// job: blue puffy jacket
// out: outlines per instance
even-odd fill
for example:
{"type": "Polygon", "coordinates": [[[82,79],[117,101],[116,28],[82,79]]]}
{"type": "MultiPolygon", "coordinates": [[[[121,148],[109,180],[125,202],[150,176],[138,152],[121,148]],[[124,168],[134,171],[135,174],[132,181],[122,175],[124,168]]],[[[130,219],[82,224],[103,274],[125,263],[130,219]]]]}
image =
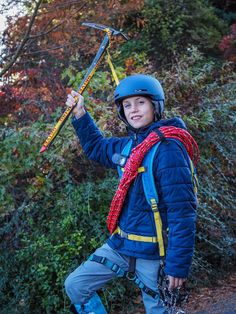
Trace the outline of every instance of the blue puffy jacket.
{"type": "MultiPolygon", "coordinates": [[[[184,147],[180,142],[172,140],[165,140],[159,147],[155,155],[153,168],[155,181],[159,199],[158,207],[162,218],[163,230],[168,229],[168,244],[166,250],[166,263],[165,270],[166,274],[176,277],[183,278],[187,277],[190,269],[194,247],[195,227],[197,200],[195,195],[188,155],[184,147]]],[[[112,160],[112,156],[116,153],[120,153],[131,137],[133,141],[134,146],[142,142],[153,129],[163,126],[174,126],[186,129],[184,122],[178,118],[158,121],[136,132],[130,132],[129,137],[117,138],[119,137],[104,138],[100,131],[96,126],[88,113],[78,119],[73,118],[72,123],[78,136],[83,149],[89,159],[96,161],[105,166],[105,167],[116,168],[112,160]]],[[[156,232],[154,218],[152,210],[146,200],[144,193],[141,176],[143,174],[139,174],[131,186],[126,197],[118,223],[121,230],[127,233],[145,236],[156,237],[156,232]]],[[[140,258],[149,259],[159,259],[158,243],[152,243],[129,240],[120,236],[119,234],[113,234],[108,240],[108,244],[114,249],[123,254],[140,258]]]]}

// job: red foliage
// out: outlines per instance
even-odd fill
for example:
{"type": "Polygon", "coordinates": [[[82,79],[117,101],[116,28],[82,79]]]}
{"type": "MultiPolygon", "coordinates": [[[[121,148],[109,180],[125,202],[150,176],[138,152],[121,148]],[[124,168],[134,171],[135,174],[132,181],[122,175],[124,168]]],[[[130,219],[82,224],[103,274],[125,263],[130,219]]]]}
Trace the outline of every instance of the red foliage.
{"type": "MultiPolygon", "coordinates": [[[[95,1],[91,0],[83,1],[74,1],[54,0],[42,5],[40,9],[25,50],[21,58],[23,62],[41,58],[56,58],[64,62],[70,60],[71,57],[79,53],[80,58],[84,57],[87,58],[93,56],[96,52],[100,42],[104,35],[104,32],[87,27],[81,26],[82,22],[87,21],[107,25],[119,29],[124,28],[131,11],[133,16],[144,5],[144,0],[131,0],[127,1],[107,0],[95,1]],[[45,34],[41,36],[37,35],[45,34]]],[[[4,41],[10,53],[14,52],[21,41],[22,35],[22,29],[25,29],[30,17],[24,16],[19,18],[15,21],[9,22],[9,26],[4,35],[4,41]]],[[[141,27],[143,21],[137,18],[136,23],[141,27]]]]}
{"type": "Polygon", "coordinates": [[[20,97],[18,90],[14,87],[7,84],[6,84],[0,88],[0,116],[4,116],[10,113],[17,111],[19,107],[19,102],[23,101],[22,100],[22,97],[20,97]]]}
{"type": "Polygon", "coordinates": [[[232,61],[236,63],[236,23],[234,23],[230,28],[230,34],[225,36],[224,36],[219,45],[219,48],[224,54],[225,59],[232,61]]]}
{"type": "Polygon", "coordinates": [[[24,123],[30,123],[38,119],[39,116],[44,113],[46,116],[50,117],[51,113],[55,111],[56,107],[64,104],[66,92],[60,80],[59,71],[53,70],[46,76],[44,64],[42,64],[38,69],[30,68],[25,70],[15,71],[11,71],[8,76],[15,79],[12,82],[6,83],[0,88],[0,116],[11,117],[11,119],[20,123],[24,121],[24,123]]]}
{"type": "MultiPolygon", "coordinates": [[[[79,70],[85,69],[89,65],[97,50],[104,36],[104,32],[81,26],[83,21],[93,22],[108,25],[117,29],[123,28],[131,11],[133,17],[143,4],[143,0],[118,1],[114,0],[103,0],[94,2],[93,0],[77,1],[54,0],[45,3],[41,6],[28,40],[20,57],[4,78],[4,86],[0,88],[0,115],[5,116],[9,115],[19,122],[24,121],[30,122],[35,120],[43,113],[49,117],[59,104],[64,106],[66,95],[66,91],[61,81],[61,72],[71,64],[79,70]]],[[[6,47],[6,54],[10,57],[14,54],[25,33],[21,30],[26,30],[26,26],[30,20],[30,16],[23,16],[15,20],[9,19],[8,27],[4,34],[4,43],[6,47]]],[[[127,64],[127,72],[133,66],[127,64]]],[[[139,20],[140,28],[142,23],[139,20]]]]}

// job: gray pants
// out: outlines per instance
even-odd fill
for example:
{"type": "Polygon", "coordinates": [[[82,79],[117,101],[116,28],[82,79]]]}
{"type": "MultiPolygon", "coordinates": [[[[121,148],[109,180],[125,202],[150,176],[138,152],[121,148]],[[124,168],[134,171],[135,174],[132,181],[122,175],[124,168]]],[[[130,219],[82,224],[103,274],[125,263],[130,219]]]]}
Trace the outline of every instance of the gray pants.
{"type": "MultiPolygon", "coordinates": [[[[65,286],[66,292],[73,304],[85,304],[97,290],[105,286],[108,281],[116,277],[116,274],[106,266],[93,261],[87,261],[83,263],[74,271],[68,276],[65,282],[65,286]]],[[[136,267],[135,272],[139,279],[149,288],[157,292],[157,281],[158,271],[160,264],[160,260],[149,260],[138,258],[136,260],[136,267]]],[[[104,257],[117,264],[126,271],[128,271],[129,265],[129,257],[118,253],[117,251],[112,249],[108,244],[105,244],[97,249],[94,254],[104,257]]],[[[145,308],[147,314],[164,314],[165,310],[160,300],[154,298],[142,291],[142,295],[145,308]]]]}

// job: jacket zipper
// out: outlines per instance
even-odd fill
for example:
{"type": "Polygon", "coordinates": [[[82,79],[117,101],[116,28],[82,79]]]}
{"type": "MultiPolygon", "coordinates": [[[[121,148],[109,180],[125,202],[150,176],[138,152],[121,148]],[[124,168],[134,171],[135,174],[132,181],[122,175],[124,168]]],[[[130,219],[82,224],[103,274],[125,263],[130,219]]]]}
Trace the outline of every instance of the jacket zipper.
{"type": "MultiPolygon", "coordinates": [[[[138,144],[138,132],[136,133],[134,133],[134,146],[135,148],[138,144]]],[[[135,186],[137,181],[137,175],[133,183],[133,186],[135,186]]]]}
{"type": "Polygon", "coordinates": [[[136,148],[137,144],[137,133],[134,133],[134,145],[136,148]]]}

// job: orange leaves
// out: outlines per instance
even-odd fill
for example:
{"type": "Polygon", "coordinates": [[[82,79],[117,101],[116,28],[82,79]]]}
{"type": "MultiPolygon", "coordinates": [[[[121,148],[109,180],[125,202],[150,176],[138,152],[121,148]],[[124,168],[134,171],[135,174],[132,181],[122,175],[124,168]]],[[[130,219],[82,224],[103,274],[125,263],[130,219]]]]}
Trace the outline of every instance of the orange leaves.
{"type": "Polygon", "coordinates": [[[138,29],[142,29],[144,26],[146,22],[146,21],[143,17],[142,19],[138,17],[136,19],[136,25],[138,29]]]}
{"type": "Polygon", "coordinates": [[[49,87],[43,86],[41,88],[40,86],[39,93],[40,94],[43,101],[51,102],[52,101],[52,97],[51,92],[48,88],[49,87]]]}
{"type": "Polygon", "coordinates": [[[126,58],[125,65],[125,70],[127,75],[129,75],[134,71],[135,67],[135,60],[131,57],[127,59],[126,58]]]}

